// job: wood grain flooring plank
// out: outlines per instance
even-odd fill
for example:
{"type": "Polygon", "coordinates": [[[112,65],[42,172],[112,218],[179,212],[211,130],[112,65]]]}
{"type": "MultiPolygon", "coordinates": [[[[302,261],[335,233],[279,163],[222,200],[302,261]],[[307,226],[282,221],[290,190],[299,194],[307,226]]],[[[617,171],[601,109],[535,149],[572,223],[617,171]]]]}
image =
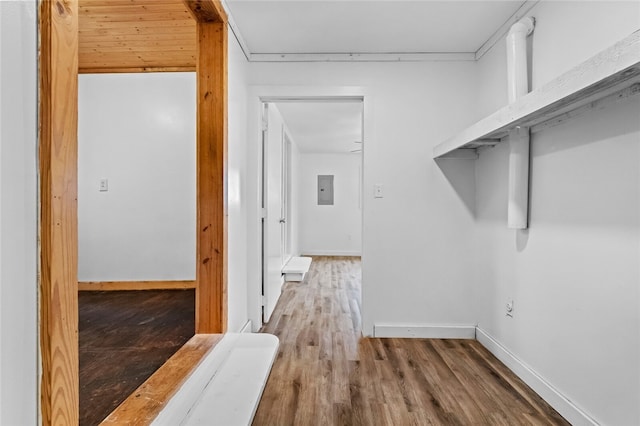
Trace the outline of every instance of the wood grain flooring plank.
{"type": "Polygon", "coordinates": [[[80,409],[79,426],[98,424],[144,382],[193,336],[195,327],[195,292],[190,290],[103,291],[79,291],[79,405],[80,409]]]}
{"type": "Polygon", "coordinates": [[[303,282],[287,282],[269,323],[264,325],[262,332],[275,334],[280,340],[279,352],[254,419],[253,425],[379,425],[383,426],[426,425],[568,425],[566,421],[499,361],[476,341],[443,339],[391,339],[365,338],[361,336],[360,292],[361,282],[360,259],[355,257],[315,257],[303,282]]]}

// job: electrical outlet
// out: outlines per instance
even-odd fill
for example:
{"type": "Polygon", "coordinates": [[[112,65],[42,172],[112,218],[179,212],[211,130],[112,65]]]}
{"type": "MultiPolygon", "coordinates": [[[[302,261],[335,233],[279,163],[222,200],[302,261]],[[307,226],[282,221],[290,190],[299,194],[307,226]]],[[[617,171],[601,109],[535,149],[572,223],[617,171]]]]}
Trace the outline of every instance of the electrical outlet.
{"type": "Polygon", "coordinates": [[[99,191],[102,192],[107,192],[108,190],[108,179],[104,178],[102,179],[100,179],[99,186],[99,191]]]}
{"type": "Polygon", "coordinates": [[[374,187],[374,198],[383,198],[384,196],[383,185],[381,184],[375,184],[374,187]]]}
{"type": "Polygon", "coordinates": [[[514,302],[512,299],[508,299],[506,305],[506,315],[510,317],[513,317],[514,309],[514,302]]]}

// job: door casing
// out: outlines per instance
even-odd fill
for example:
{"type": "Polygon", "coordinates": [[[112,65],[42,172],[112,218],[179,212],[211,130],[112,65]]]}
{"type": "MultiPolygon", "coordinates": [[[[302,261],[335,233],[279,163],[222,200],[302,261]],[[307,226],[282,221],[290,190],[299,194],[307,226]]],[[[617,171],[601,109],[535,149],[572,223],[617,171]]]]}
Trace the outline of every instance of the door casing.
{"type": "MultiPolygon", "coordinates": [[[[40,414],[43,425],[79,424],[79,408],[77,257],[78,248],[77,223],[78,22],[78,0],[40,0],[38,22],[40,46],[39,65],[39,148],[40,258],[39,271],[41,384],[40,389],[40,414]]],[[[219,0],[184,0],[197,23],[198,50],[197,61],[197,200],[196,333],[224,333],[227,326],[227,221],[227,207],[225,191],[227,151],[227,16],[219,0]]]]}
{"type": "MultiPolygon", "coordinates": [[[[248,244],[247,260],[248,304],[248,313],[252,326],[252,331],[257,332],[262,327],[263,281],[263,273],[262,260],[263,254],[262,217],[263,213],[262,208],[262,158],[263,154],[262,139],[262,127],[263,107],[264,103],[299,102],[348,102],[359,101],[363,103],[363,146],[361,171],[364,187],[373,187],[373,181],[369,182],[369,177],[364,166],[367,156],[375,151],[375,140],[373,115],[373,94],[369,88],[358,86],[273,86],[251,86],[249,90],[248,123],[249,147],[248,153],[247,206],[250,217],[247,228],[248,244]],[[255,151],[250,147],[256,147],[255,151]]],[[[365,242],[366,214],[368,210],[368,200],[363,196],[362,216],[363,242],[362,258],[363,282],[361,298],[362,304],[363,331],[373,327],[369,325],[366,295],[366,246],[365,242]]]]}

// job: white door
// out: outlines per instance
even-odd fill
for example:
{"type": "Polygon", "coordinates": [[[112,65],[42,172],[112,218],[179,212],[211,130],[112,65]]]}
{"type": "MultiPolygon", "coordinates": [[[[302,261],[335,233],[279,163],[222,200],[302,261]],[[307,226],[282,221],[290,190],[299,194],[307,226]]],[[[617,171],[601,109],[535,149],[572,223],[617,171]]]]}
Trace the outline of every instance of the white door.
{"type": "Polygon", "coordinates": [[[263,321],[268,322],[280,295],[283,282],[283,278],[281,272],[284,260],[284,250],[283,239],[284,227],[286,219],[282,216],[283,210],[282,198],[283,178],[283,121],[274,104],[265,104],[263,111],[265,123],[263,130],[263,255],[263,321]]]}

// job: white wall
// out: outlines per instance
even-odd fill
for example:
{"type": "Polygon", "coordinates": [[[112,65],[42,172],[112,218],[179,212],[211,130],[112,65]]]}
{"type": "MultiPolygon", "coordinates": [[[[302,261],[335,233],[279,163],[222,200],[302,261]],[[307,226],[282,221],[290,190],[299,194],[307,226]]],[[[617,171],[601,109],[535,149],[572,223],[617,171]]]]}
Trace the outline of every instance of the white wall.
{"type": "Polygon", "coordinates": [[[1,1],[0,6],[0,264],[0,425],[37,425],[38,413],[38,399],[37,276],[37,195],[36,171],[37,87],[36,3],[32,1],[1,1]]]}
{"type": "MultiPolygon", "coordinates": [[[[144,73],[140,74],[114,74],[80,75],[79,88],[79,281],[152,280],[195,280],[195,112],[195,73],[144,73]],[[98,192],[100,178],[109,178],[109,192],[98,192]]],[[[239,331],[247,321],[246,222],[246,74],[247,62],[235,38],[231,34],[228,46],[229,63],[228,98],[229,102],[228,127],[228,330],[239,331]]]]}
{"type": "Polygon", "coordinates": [[[136,74],[84,74],[79,76],[78,163],[79,281],[195,280],[195,109],[195,73],[140,73],[136,74]],[[99,180],[108,177],[109,192],[99,192],[99,180]]]}
{"type": "MultiPolygon", "coordinates": [[[[467,295],[473,290],[472,247],[468,236],[474,232],[474,165],[448,161],[437,164],[432,160],[432,147],[455,131],[471,123],[476,110],[468,95],[475,92],[474,78],[475,64],[470,62],[448,63],[250,63],[250,84],[268,87],[270,93],[278,93],[277,86],[304,87],[307,93],[317,87],[318,92],[337,86],[359,86],[365,89],[364,211],[363,224],[363,328],[365,335],[372,335],[374,323],[475,324],[477,316],[475,301],[467,295]],[[373,183],[382,183],[385,189],[385,198],[373,199],[373,183]]],[[[258,131],[249,140],[256,150],[250,158],[251,164],[259,164],[258,131]]],[[[250,247],[258,246],[255,222],[250,231],[250,247]]],[[[250,120],[258,121],[258,109],[252,106],[256,113],[250,120]]],[[[258,185],[251,185],[251,192],[257,195],[258,185]]],[[[257,263],[257,256],[252,255],[253,266],[257,263]]],[[[256,218],[259,211],[252,209],[256,218]]]]}
{"type": "Polygon", "coordinates": [[[361,162],[361,156],[352,154],[331,154],[305,153],[300,156],[300,180],[299,196],[300,218],[299,228],[301,253],[315,255],[361,255],[362,225],[362,214],[360,194],[361,162]],[[334,175],[334,205],[317,205],[317,175],[334,175]]]}
{"type": "Polygon", "coordinates": [[[247,91],[246,76],[248,63],[231,31],[228,40],[228,158],[227,166],[228,172],[227,192],[228,196],[228,330],[234,332],[240,331],[248,319],[247,304],[247,195],[246,189],[247,183],[246,171],[247,167],[246,157],[247,153],[247,91]]]}
{"type": "MultiPolygon", "coordinates": [[[[640,100],[636,97],[603,110],[591,112],[569,122],[533,135],[531,161],[530,229],[520,233],[506,228],[508,146],[504,144],[483,151],[476,163],[477,197],[477,236],[475,281],[481,290],[475,294],[480,307],[479,326],[597,422],[607,425],[640,424],[640,301],[639,297],[640,273],[640,174],[640,100]],[[508,298],[514,298],[514,318],[505,316],[504,307],[508,298]]],[[[534,89],[640,28],[640,3],[540,2],[530,13],[536,17],[536,29],[533,35],[533,85],[534,89]]],[[[487,114],[506,103],[504,44],[503,40],[478,63],[479,114],[487,114]]],[[[578,425],[582,422],[576,418],[569,418],[578,425]]]]}

